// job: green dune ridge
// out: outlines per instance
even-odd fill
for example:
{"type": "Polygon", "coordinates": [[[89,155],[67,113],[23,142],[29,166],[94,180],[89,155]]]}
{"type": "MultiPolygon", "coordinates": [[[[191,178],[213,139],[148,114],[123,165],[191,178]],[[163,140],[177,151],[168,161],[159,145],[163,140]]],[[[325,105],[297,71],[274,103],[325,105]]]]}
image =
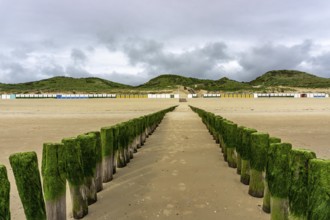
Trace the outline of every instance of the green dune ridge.
{"type": "Polygon", "coordinates": [[[217,80],[201,79],[170,74],[161,75],[154,78],[143,84],[136,86],[127,85],[95,77],[81,78],[76,78],[60,76],[55,77],[38,81],[14,84],[6,84],[0,83],[0,93],[57,93],[61,92],[66,93],[113,93],[117,92],[134,93],[146,93],[151,91],[158,92],[164,91],[171,92],[175,92],[178,88],[182,87],[189,92],[193,93],[201,90],[212,91],[235,92],[247,92],[268,91],[272,91],[276,88],[283,88],[275,91],[282,91],[284,87],[291,91],[293,90],[288,88],[330,88],[330,79],[320,77],[307,73],[294,70],[273,70],[266,73],[249,82],[240,82],[224,77],[217,80]]]}

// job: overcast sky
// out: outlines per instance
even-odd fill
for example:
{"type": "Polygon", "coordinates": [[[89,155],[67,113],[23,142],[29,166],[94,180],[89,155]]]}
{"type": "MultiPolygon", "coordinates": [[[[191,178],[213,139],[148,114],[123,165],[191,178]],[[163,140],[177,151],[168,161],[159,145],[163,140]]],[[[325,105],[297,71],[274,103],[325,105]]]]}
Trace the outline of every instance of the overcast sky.
{"type": "Polygon", "coordinates": [[[0,82],[7,83],[25,82],[57,76],[87,77],[92,76],[101,77],[117,82],[136,85],[161,74],[175,74],[201,78],[218,79],[225,76],[240,81],[249,81],[269,70],[280,69],[294,69],[309,72],[319,76],[330,78],[330,1],[322,0],[168,0],[52,0],[0,0],[0,82]]]}

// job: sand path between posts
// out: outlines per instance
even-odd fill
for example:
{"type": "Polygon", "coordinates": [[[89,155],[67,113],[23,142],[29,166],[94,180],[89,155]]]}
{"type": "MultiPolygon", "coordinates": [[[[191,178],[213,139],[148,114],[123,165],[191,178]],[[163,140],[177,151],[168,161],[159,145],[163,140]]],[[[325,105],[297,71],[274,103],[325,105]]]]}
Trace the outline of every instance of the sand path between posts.
{"type": "Polygon", "coordinates": [[[261,211],[262,199],[257,199],[247,195],[248,187],[241,184],[235,169],[229,168],[223,158],[219,148],[197,114],[193,113],[185,102],[179,106],[175,111],[167,114],[158,128],[147,140],[145,144],[126,167],[118,170],[112,181],[104,185],[104,190],[98,194],[98,202],[89,207],[89,214],[83,219],[207,219],[269,219],[269,216],[261,211]]]}

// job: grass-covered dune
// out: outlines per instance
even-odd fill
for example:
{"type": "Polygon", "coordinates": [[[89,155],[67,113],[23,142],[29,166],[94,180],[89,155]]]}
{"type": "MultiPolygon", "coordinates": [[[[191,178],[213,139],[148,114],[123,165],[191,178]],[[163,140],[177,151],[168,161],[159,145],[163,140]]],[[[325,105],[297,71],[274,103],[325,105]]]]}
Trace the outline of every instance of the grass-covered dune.
{"type": "Polygon", "coordinates": [[[95,77],[83,78],[75,78],[61,76],[32,82],[13,84],[4,84],[0,83],[0,93],[86,93],[132,93],[163,92],[174,92],[179,88],[183,88],[188,92],[193,92],[203,90],[209,91],[238,92],[271,91],[276,91],[277,88],[282,88],[278,91],[282,91],[283,87],[291,89],[294,88],[319,88],[321,89],[330,88],[330,79],[316,76],[308,73],[292,70],[274,70],[266,73],[249,82],[240,82],[224,77],[217,80],[201,79],[170,74],[161,75],[154,78],[143,84],[136,86],[126,85],[95,77]]]}
{"type": "Polygon", "coordinates": [[[292,87],[315,88],[329,88],[330,86],[330,79],[328,78],[324,78],[313,75],[308,73],[292,70],[278,70],[274,71],[270,71],[257,78],[249,83],[250,85],[257,86],[263,86],[267,87],[272,86],[282,86],[292,87]]]}
{"type": "Polygon", "coordinates": [[[130,89],[131,86],[118,83],[99,78],[94,77],[84,78],[76,78],[60,76],[61,77],[55,77],[38,81],[24,83],[14,84],[0,84],[0,93],[3,92],[24,93],[27,92],[44,93],[59,92],[66,92],[75,93],[73,92],[82,93],[84,92],[89,93],[100,93],[111,92],[120,89],[130,89]]]}

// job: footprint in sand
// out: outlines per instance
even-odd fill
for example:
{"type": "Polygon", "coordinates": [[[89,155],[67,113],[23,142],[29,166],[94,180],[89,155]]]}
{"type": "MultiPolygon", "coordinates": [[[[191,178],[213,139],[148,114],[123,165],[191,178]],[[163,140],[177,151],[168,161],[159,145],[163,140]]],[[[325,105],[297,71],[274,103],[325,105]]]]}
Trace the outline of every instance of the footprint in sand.
{"type": "Polygon", "coordinates": [[[170,216],[172,212],[172,210],[165,209],[164,208],[163,213],[165,216],[170,216]]]}
{"type": "Polygon", "coordinates": [[[174,207],[174,205],[172,204],[167,204],[166,209],[163,210],[163,214],[166,216],[170,216],[172,214],[172,210],[174,207]]]}
{"type": "Polygon", "coordinates": [[[186,189],[186,187],[184,183],[179,183],[179,190],[181,191],[185,191],[186,189]]]}
{"type": "Polygon", "coordinates": [[[174,205],[170,204],[167,204],[167,208],[171,209],[174,208],[174,205]]]}
{"type": "Polygon", "coordinates": [[[178,175],[178,171],[176,170],[175,169],[172,173],[173,176],[177,176],[178,175]]]}
{"type": "Polygon", "coordinates": [[[193,214],[193,212],[189,210],[185,210],[187,211],[183,211],[182,214],[185,215],[189,215],[193,214]]]}
{"type": "Polygon", "coordinates": [[[169,153],[172,157],[174,153],[175,155],[177,152],[177,150],[173,150],[175,151],[170,151],[169,153]]]}
{"type": "Polygon", "coordinates": [[[165,161],[171,158],[167,156],[163,156],[163,159],[162,157],[161,161],[165,161]]]}
{"type": "Polygon", "coordinates": [[[204,204],[195,204],[195,207],[198,208],[205,208],[207,206],[204,204]]]}
{"type": "Polygon", "coordinates": [[[177,162],[177,160],[173,160],[169,163],[172,164],[173,164],[177,162]]]}

